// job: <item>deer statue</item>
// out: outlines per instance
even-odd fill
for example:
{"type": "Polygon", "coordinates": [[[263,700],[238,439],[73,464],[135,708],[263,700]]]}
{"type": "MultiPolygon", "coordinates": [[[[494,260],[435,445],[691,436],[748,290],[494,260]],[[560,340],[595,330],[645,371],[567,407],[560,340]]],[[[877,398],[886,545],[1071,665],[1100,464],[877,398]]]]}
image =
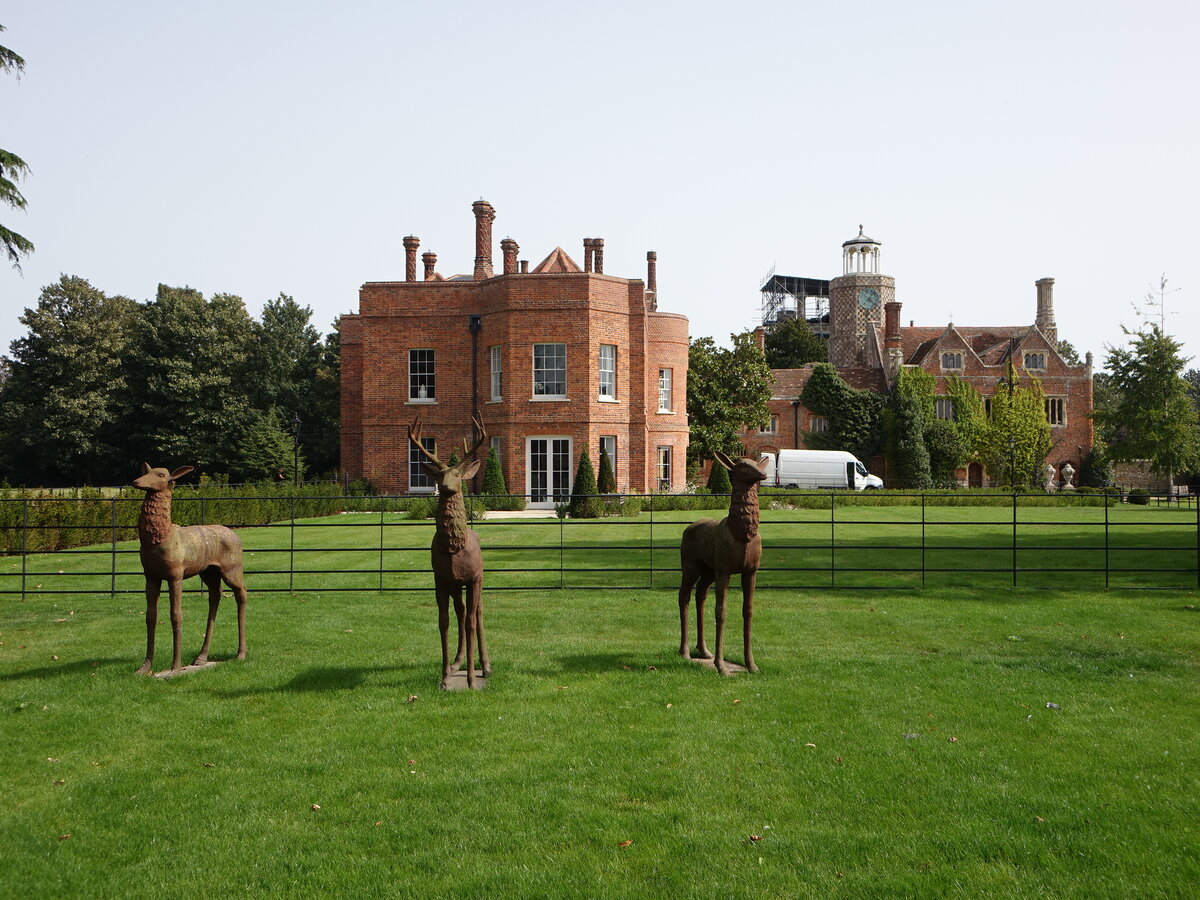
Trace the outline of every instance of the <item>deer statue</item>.
{"type": "Polygon", "coordinates": [[[239,649],[236,657],[243,660],[246,655],[245,624],[246,591],[243,578],[242,541],[230,528],[218,525],[177,526],[171,520],[173,483],[194,469],[189,465],[171,472],[142,463],[142,474],[131,484],[146,492],[138,522],[141,560],[146,580],[146,613],[147,647],[145,661],[135,674],[148,675],[152,672],[158,604],[163,579],[168,583],[173,641],[172,672],[181,670],[182,581],[196,574],[209,589],[209,614],[202,648],[192,665],[207,664],[214,623],[221,596],[221,581],[233,590],[237,606],[239,649]]]}
{"type": "Polygon", "coordinates": [[[408,429],[408,438],[424,458],[420,465],[437,483],[438,503],[435,515],[435,534],[431,543],[431,556],[439,618],[442,653],[442,689],[449,688],[449,677],[464,664],[464,640],[467,685],[471,689],[475,686],[474,645],[477,636],[482,676],[489,677],[492,671],[484,638],[482,603],[483,561],[478,535],[469,528],[462,486],[477,473],[481,464],[479,458],[471,459],[488,438],[482,422],[473,416],[479,439],[470,449],[463,440],[463,460],[455,466],[445,465],[421,442],[421,423],[419,415],[408,429]],[[457,653],[450,662],[448,645],[449,603],[452,596],[458,627],[457,653]],[[466,588],[465,610],[463,595],[466,588]]]}
{"type": "Polygon", "coordinates": [[[723,520],[703,519],[688,526],[683,533],[680,550],[682,577],[678,598],[681,630],[680,655],[690,659],[688,640],[688,610],[692,588],[696,586],[696,621],[698,658],[713,659],[706,645],[704,635],[704,605],[708,588],[716,582],[715,646],[715,669],[723,675],[729,674],[723,655],[723,642],[726,611],[726,592],[732,574],[740,574],[743,600],[744,650],[745,667],[752,672],[758,672],[752,655],[751,628],[755,579],[761,556],[759,530],[758,485],[764,478],[768,457],[757,463],[747,457],[735,461],[717,451],[714,462],[729,470],[732,489],[729,513],[723,520]]]}

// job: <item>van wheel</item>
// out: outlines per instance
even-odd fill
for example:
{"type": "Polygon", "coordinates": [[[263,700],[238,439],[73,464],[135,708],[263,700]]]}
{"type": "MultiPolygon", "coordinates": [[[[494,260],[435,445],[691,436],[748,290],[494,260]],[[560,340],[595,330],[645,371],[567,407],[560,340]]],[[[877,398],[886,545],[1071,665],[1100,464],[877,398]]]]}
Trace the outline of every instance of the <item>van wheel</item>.
{"type": "Polygon", "coordinates": [[[879,490],[878,486],[872,485],[865,485],[863,489],[865,491],[879,490]]]}
{"type": "Polygon", "coordinates": [[[798,485],[793,483],[794,484],[790,484],[786,485],[786,489],[794,490],[798,489],[798,485]]]}

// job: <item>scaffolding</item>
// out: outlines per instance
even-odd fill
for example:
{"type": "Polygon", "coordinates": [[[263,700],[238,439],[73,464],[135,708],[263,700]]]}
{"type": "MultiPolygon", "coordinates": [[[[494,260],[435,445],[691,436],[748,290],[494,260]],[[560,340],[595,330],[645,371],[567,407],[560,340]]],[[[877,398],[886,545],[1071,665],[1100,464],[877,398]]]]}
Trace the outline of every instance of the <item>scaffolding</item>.
{"type": "Polygon", "coordinates": [[[762,325],[768,327],[786,319],[797,318],[805,320],[814,334],[824,339],[829,339],[829,280],[776,274],[773,266],[761,283],[762,325]]]}

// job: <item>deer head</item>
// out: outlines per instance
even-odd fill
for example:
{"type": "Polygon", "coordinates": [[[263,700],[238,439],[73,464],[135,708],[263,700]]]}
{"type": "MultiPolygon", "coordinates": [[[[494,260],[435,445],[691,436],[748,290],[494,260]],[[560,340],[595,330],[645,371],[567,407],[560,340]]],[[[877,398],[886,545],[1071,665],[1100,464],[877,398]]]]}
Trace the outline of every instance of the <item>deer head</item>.
{"type": "Polygon", "coordinates": [[[743,457],[735,462],[727,455],[719,451],[714,451],[714,459],[729,471],[731,481],[749,485],[762,481],[767,477],[765,471],[769,461],[769,457],[763,457],[759,462],[743,457]]]}
{"type": "Polygon", "coordinates": [[[171,473],[165,468],[152,468],[149,464],[144,462],[141,469],[141,475],[132,482],[133,486],[148,492],[159,492],[169,489],[176,480],[193,471],[193,466],[184,466],[171,473]]]}
{"type": "Polygon", "coordinates": [[[446,496],[461,492],[464,481],[469,481],[479,470],[482,462],[477,458],[471,459],[488,438],[487,433],[481,420],[473,416],[472,420],[478,430],[478,438],[473,447],[468,447],[467,439],[463,439],[463,460],[454,466],[449,466],[442,462],[432,453],[425,448],[421,441],[421,420],[419,414],[408,428],[408,439],[426,459],[420,461],[421,468],[437,483],[439,494],[446,496]]]}

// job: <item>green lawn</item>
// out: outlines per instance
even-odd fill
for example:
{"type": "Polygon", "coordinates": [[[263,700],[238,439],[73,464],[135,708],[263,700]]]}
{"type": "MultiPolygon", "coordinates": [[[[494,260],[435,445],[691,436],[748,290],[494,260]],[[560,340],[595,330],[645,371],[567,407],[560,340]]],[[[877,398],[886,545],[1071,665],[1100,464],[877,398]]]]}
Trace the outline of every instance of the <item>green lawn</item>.
{"type": "MultiPolygon", "coordinates": [[[[1200,882],[1200,784],[1196,735],[1200,732],[1200,620],[1197,593],[930,587],[923,591],[825,591],[776,588],[765,574],[757,606],[755,651],[762,673],[725,679],[677,658],[677,610],[669,572],[656,590],[514,590],[485,593],[494,678],[481,694],[439,693],[439,656],[433,593],[254,593],[257,583],[287,576],[250,576],[249,659],[168,681],[132,677],[145,649],[140,598],[106,594],[0,598],[0,895],[16,897],[315,896],[478,897],[1189,897],[1200,882]]],[[[303,528],[304,542],[334,539],[345,547],[320,556],[322,568],[349,569],[373,554],[365,531],[303,528]]],[[[193,594],[185,602],[185,657],[200,645],[205,603],[193,594]]],[[[218,621],[214,657],[234,652],[233,603],[227,599],[218,621]]],[[[608,542],[616,532],[567,525],[574,540],[608,542]]],[[[484,547],[531,534],[489,525],[484,547]]],[[[669,554],[670,526],[655,524],[656,553],[669,554]]],[[[866,528],[857,539],[872,542],[904,523],[866,528]]],[[[264,547],[271,529],[246,531],[248,547],[264,547]]],[[[402,533],[415,548],[427,541],[426,525],[402,533]]],[[[164,666],[171,639],[160,622],[159,665],[164,666]]],[[[740,649],[740,624],[733,615],[727,645],[740,649]]]]}

